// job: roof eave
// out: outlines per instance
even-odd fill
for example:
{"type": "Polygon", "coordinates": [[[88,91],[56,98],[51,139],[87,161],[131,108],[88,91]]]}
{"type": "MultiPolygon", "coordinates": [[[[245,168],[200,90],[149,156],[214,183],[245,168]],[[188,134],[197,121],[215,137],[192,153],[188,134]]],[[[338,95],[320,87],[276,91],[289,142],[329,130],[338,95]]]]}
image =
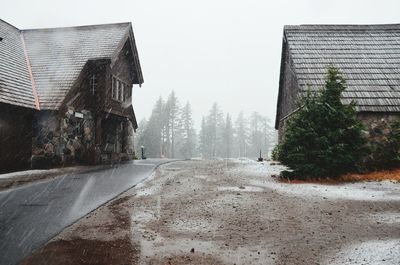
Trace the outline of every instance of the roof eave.
{"type": "Polygon", "coordinates": [[[279,86],[277,104],[276,110],[275,129],[277,130],[279,129],[280,117],[280,109],[282,97],[283,81],[284,76],[285,64],[286,44],[287,43],[286,38],[285,30],[286,26],[285,25],[283,32],[282,45],[281,62],[280,71],[279,86]]]}
{"type": "Polygon", "coordinates": [[[121,41],[118,45],[111,58],[111,67],[116,62],[121,51],[124,47],[125,43],[128,41],[130,42],[131,52],[133,56],[133,62],[135,67],[137,80],[133,83],[140,85],[144,83],[141,67],[134,37],[133,30],[131,23],[130,24],[124,36],[121,40],[121,41]]]}

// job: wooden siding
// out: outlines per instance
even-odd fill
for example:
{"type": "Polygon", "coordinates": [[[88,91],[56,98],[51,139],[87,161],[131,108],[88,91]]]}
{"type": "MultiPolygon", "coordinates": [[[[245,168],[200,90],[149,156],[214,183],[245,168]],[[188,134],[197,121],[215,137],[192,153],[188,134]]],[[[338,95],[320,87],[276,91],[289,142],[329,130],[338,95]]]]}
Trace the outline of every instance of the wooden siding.
{"type": "Polygon", "coordinates": [[[130,110],[132,107],[132,89],[133,81],[135,78],[135,73],[136,71],[134,66],[130,45],[127,41],[114,64],[110,66],[107,70],[106,77],[106,83],[105,104],[104,111],[114,114],[132,119],[132,111],[130,110]],[[119,79],[127,85],[124,91],[124,96],[125,98],[124,102],[119,101],[112,98],[112,79],[113,75],[119,79]]]}
{"type": "Polygon", "coordinates": [[[281,85],[283,89],[280,92],[277,112],[277,120],[278,126],[275,128],[278,129],[278,138],[281,139],[284,133],[285,125],[284,121],[290,113],[292,113],[296,108],[296,101],[298,97],[299,89],[296,77],[296,73],[294,71],[293,61],[290,54],[287,45],[284,40],[283,46],[284,45],[282,65],[281,81],[281,85]]]}

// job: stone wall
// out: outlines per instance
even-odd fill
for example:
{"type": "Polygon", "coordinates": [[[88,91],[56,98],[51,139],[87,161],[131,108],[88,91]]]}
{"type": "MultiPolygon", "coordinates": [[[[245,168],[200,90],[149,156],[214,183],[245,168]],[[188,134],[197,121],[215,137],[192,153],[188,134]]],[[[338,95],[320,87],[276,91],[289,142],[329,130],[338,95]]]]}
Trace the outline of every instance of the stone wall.
{"type": "Polygon", "coordinates": [[[123,151],[128,155],[129,159],[131,159],[135,158],[134,136],[134,130],[132,122],[129,120],[128,119],[125,123],[124,128],[124,134],[123,132],[124,138],[123,140],[124,144],[124,149],[123,151]]]}
{"type": "MultiPolygon", "coordinates": [[[[400,114],[382,113],[358,113],[357,115],[358,119],[362,122],[365,128],[365,132],[369,142],[372,143],[381,143],[385,141],[387,136],[391,133],[391,128],[390,124],[394,122],[395,120],[400,119],[400,114]]],[[[279,127],[279,140],[280,142],[283,138],[286,127],[289,118],[280,122],[279,127]]]]}
{"type": "Polygon", "coordinates": [[[63,163],[68,164],[76,162],[88,162],[94,154],[94,120],[90,111],[84,110],[79,112],[75,111],[73,107],[69,107],[67,112],[63,116],[61,119],[61,131],[62,139],[63,153],[62,157],[63,163]]]}
{"type": "Polygon", "coordinates": [[[33,120],[32,155],[32,168],[48,168],[60,164],[62,155],[62,150],[60,130],[60,124],[59,120],[58,113],[54,111],[41,111],[35,113],[33,120]]]}
{"type": "Polygon", "coordinates": [[[380,113],[358,113],[357,116],[361,121],[365,127],[367,135],[369,142],[374,143],[381,143],[385,141],[387,136],[391,133],[391,128],[390,124],[396,120],[400,118],[400,114],[380,113]]]}
{"type": "Polygon", "coordinates": [[[85,163],[90,161],[95,152],[94,147],[94,121],[91,112],[85,110],[78,112],[71,107],[64,113],[60,114],[54,111],[42,111],[36,113],[33,121],[34,135],[32,141],[32,168],[43,168],[55,166],[62,164],[66,165],[78,163],[85,163]]]}

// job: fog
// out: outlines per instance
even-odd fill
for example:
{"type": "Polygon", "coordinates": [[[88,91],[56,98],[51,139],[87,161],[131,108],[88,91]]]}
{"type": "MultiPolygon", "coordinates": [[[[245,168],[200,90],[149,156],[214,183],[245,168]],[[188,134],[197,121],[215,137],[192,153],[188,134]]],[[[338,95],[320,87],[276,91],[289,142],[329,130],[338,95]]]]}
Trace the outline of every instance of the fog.
{"type": "Polygon", "coordinates": [[[30,28],[70,26],[132,21],[145,82],[143,86],[134,88],[133,103],[138,120],[149,116],[154,103],[160,95],[165,98],[173,89],[182,101],[191,101],[197,128],[199,125],[201,116],[206,114],[215,100],[223,110],[235,116],[242,110],[248,113],[255,111],[267,116],[274,122],[278,87],[283,25],[288,24],[303,24],[328,23],[341,24],[364,23],[399,23],[399,2],[395,0],[371,1],[360,0],[350,1],[341,0],[333,1],[309,0],[281,1],[249,0],[245,1],[223,0],[208,0],[198,1],[176,0],[163,1],[157,0],[127,1],[123,0],[105,1],[79,1],[75,0],[61,1],[7,1],[1,0],[0,18],[22,29],[30,28]]]}

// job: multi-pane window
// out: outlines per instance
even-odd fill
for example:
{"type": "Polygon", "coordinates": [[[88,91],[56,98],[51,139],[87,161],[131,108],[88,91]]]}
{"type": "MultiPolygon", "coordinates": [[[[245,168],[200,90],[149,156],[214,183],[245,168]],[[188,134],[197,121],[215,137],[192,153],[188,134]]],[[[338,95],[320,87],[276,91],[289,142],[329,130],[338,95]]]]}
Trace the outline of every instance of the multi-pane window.
{"type": "Polygon", "coordinates": [[[119,89],[118,100],[120,101],[124,101],[124,83],[123,83],[119,81],[119,89]]]}
{"type": "Polygon", "coordinates": [[[90,93],[93,95],[95,95],[97,90],[97,81],[96,74],[92,74],[89,81],[90,81],[89,84],[90,93]]]}
{"type": "Polygon", "coordinates": [[[115,100],[123,102],[125,101],[125,90],[127,86],[128,85],[117,78],[113,76],[112,79],[112,98],[115,100]]]}
{"type": "Polygon", "coordinates": [[[114,76],[112,79],[112,98],[115,99],[117,98],[117,80],[114,76]]]}

